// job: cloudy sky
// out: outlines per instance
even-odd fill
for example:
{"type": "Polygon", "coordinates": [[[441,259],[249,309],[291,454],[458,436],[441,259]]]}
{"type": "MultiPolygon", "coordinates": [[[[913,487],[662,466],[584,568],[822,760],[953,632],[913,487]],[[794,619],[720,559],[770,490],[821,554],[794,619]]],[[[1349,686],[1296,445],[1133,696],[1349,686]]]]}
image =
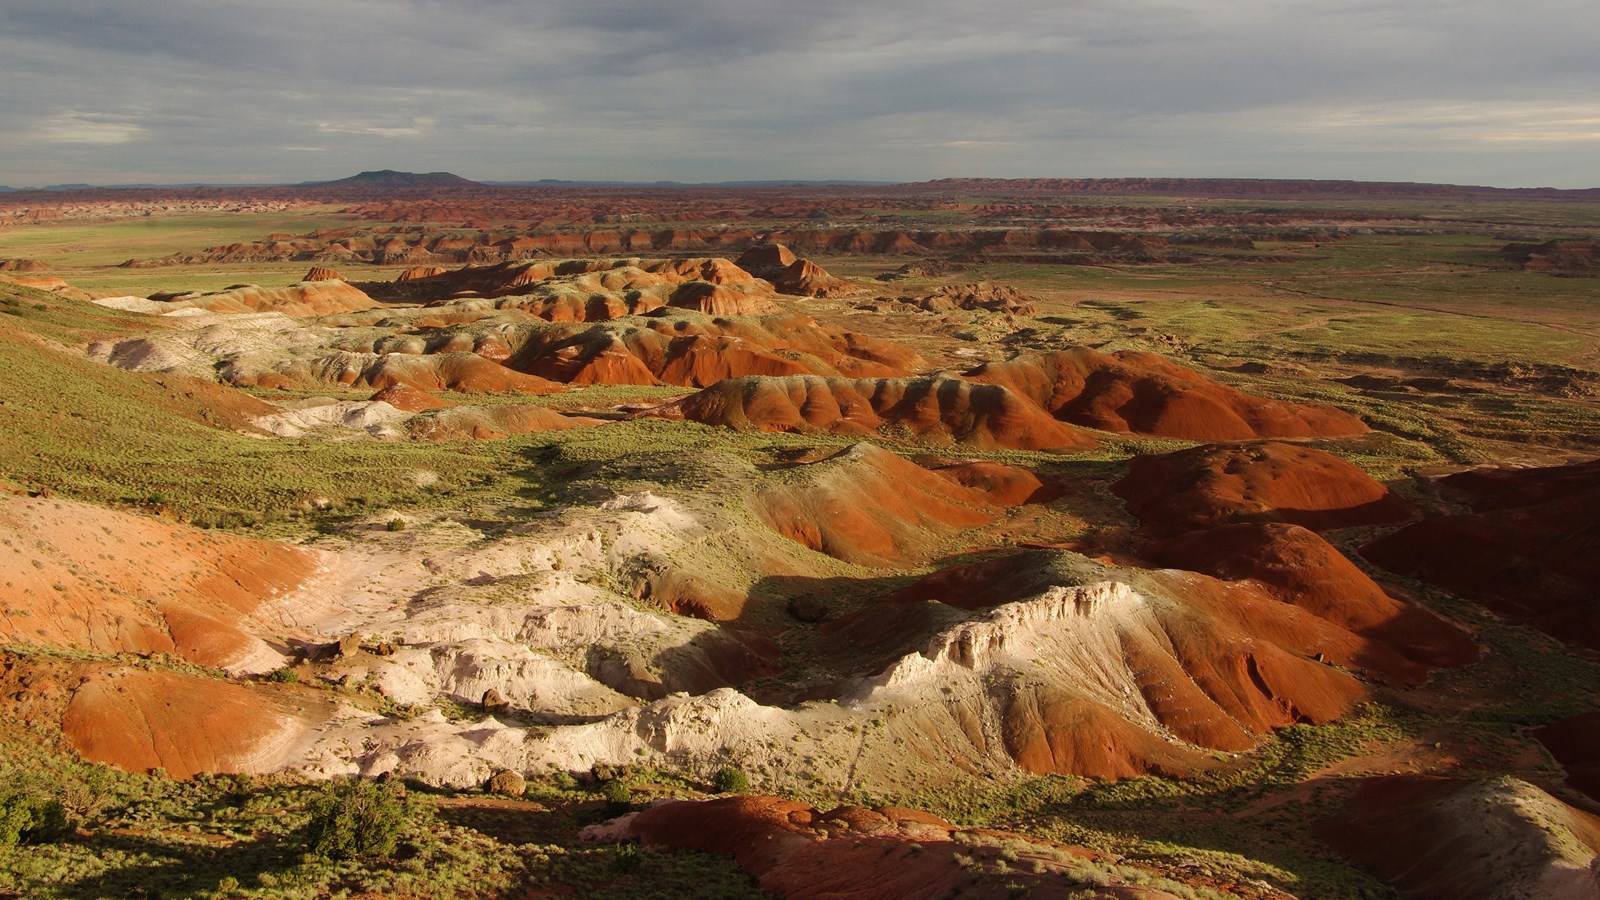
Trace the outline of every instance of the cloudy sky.
{"type": "Polygon", "coordinates": [[[1600,187],[1600,3],[1590,0],[1010,0],[297,0],[0,0],[0,184],[295,181],[343,177],[363,169],[447,170],[475,179],[737,180],[842,178],[904,181],[946,177],[1226,176],[1348,178],[1523,186],[1600,187]]]}

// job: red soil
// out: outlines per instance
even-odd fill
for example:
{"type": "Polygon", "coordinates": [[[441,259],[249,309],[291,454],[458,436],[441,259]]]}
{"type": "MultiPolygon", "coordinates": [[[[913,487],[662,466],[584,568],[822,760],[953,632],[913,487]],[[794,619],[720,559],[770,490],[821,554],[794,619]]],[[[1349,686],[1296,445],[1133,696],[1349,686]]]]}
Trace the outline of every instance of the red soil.
{"type": "Polygon", "coordinates": [[[1467,497],[1475,512],[1426,519],[1370,543],[1361,551],[1367,558],[1395,572],[1416,577],[1482,601],[1500,613],[1525,620],[1556,637],[1586,647],[1600,649],[1600,595],[1593,586],[1600,581],[1600,460],[1579,465],[1519,470],[1483,470],[1444,478],[1442,485],[1467,497]]]}
{"type": "Polygon", "coordinates": [[[569,416],[545,407],[516,404],[481,407],[456,407],[423,414],[408,420],[407,427],[412,438],[433,441],[462,440],[495,440],[519,434],[605,425],[605,420],[579,416],[569,416]]]}
{"type": "Polygon", "coordinates": [[[1052,353],[1021,356],[1005,362],[986,364],[964,374],[967,379],[1006,386],[1064,421],[1114,432],[1128,432],[1207,441],[1281,437],[1338,436],[1365,433],[1368,429],[1358,418],[1331,407],[1274,401],[1249,395],[1217,383],[1154,354],[1127,350],[1108,354],[1080,347],[1052,353]]]}
{"type": "Polygon", "coordinates": [[[1291,444],[1271,442],[1246,445],[1206,445],[1163,455],[1134,458],[1126,475],[1112,487],[1150,534],[1167,535],[1234,522],[1286,522],[1321,529],[1394,522],[1410,515],[1409,506],[1358,468],[1326,452],[1291,444]]]}
{"type": "Polygon", "coordinates": [[[305,282],[336,281],[342,281],[347,280],[337,270],[322,266],[314,266],[308,272],[301,281],[305,282]]]}
{"type": "Polygon", "coordinates": [[[453,405],[411,385],[403,384],[393,384],[380,390],[371,396],[371,400],[385,402],[398,409],[410,412],[418,412],[431,409],[447,408],[453,405]]]}
{"type": "Polygon", "coordinates": [[[762,489],[753,502],[755,511],[776,533],[835,558],[866,566],[895,566],[926,555],[929,546],[955,532],[991,522],[997,511],[984,494],[927,470],[891,452],[870,444],[857,444],[823,460],[805,464],[801,480],[762,489]]]}
{"type": "Polygon", "coordinates": [[[906,431],[924,440],[941,439],[987,449],[1067,450],[1094,447],[1096,442],[1070,426],[1058,422],[1005,388],[938,376],[909,379],[850,379],[831,377],[791,376],[731,378],[682,400],[648,411],[646,415],[685,419],[744,430],[803,432],[817,431],[850,435],[869,435],[883,429],[906,431]]]}
{"type": "Polygon", "coordinates": [[[1019,467],[983,460],[965,460],[934,465],[932,470],[965,486],[982,492],[991,504],[1006,507],[1046,502],[1060,495],[1058,488],[1046,486],[1033,472],[1019,467]]]}
{"type": "Polygon", "coordinates": [[[1570,718],[1534,730],[1533,735],[1566,770],[1568,784],[1600,801],[1600,711],[1570,718]]]}
{"type": "Polygon", "coordinates": [[[1277,523],[1246,523],[1196,531],[1148,545],[1142,555],[1159,564],[1201,572],[1231,581],[1246,581],[1259,586],[1269,595],[1367,639],[1369,643],[1352,662],[1393,682],[1421,683],[1429,669],[1467,665],[1480,658],[1476,646],[1465,633],[1426,609],[1393,599],[1321,536],[1300,526],[1277,523]]]}
{"type": "Polygon", "coordinates": [[[708,318],[681,314],[584,327],[551,328],[535,334],[506,362],[509,367],[561,382],[580,384],[653,384],[659,382],[705,388],[722,380],[749,375],[841,375],[849,377],[903,377],[926,364],[915,351],[884,340],[822,326],[805,315],[788,315],[751,319],[708,318]]]}
{"type": "Polygon", "coordinates": [[[343,281],[301,282],[281,288],[265,288],[253,285],[246,285],[212,293],[154,294],[150,299],[170,303],[176,308],[196,308],[220,313],[279,312],[289,316],[306,317],[365,310],[380,306],[378,302],[358,288],[343,281]]]}
{"type": "Polygon", "coordinates": [[[994,898],[1016,895],[1011,885],[1023,886],[1029,897],[1062,899],[1071,896],[1163,900],[1171,894],[1119,882],[1095,887],[1070,875],[1073,869],[1099,857],[1094,851],[1032,840],[1019,835],[960,828],[927,813],[903,808],[844,806],[825,813],[798,802],[769,797],[737,796],[700,801],[677,801],[661,804],[598,829],[597,840],[634,839],[650,845],[708,852],[732,857],[768,894],[799,900],[897,900],[901,898],[951,896],[994,898]],[[977,876],[978,868],[998,873],[1000,853],[1009,853],[1013,870],[1000,877],[977,876]]]}
{"type": "Polygon", "coordinates": [[[340,353],[307,361],[286,362],[267,372],[238,374],[232,381],[237,385],[289,389],[301,389],[323,385],[337,385],[383,389],[399,385],[423,392],[447,390],[480,393],[512,393],[543,394],[563,391],[562,386],[540,377],[519,372],[472,352],[462,351],[430,354],[389,353],[384,355],[340,353]]]}
{"type": "Polygon", "coordinates": [[[76,690],[60,724],[69,744],[87,760],[138,772],[160,767],[174,778],[185,779],[199,773],[261,772],[275,769],[307,722],[266,688],[171,672],[115,667],[90,673],[76,690]]]}
{"type": "Polygon", "coordinates": [[[246,632],[243,622],[263,600],[293,588],[316,570],[315,556],[298,548],[212,532],[68,501],[36,499],[0,494],[0,570],[5,572],[7,602],[0,610],[0,638],[7,642],[116,653],[173,653],[198,664],[223,667],[243,662],[264,647],[246,632]]]}

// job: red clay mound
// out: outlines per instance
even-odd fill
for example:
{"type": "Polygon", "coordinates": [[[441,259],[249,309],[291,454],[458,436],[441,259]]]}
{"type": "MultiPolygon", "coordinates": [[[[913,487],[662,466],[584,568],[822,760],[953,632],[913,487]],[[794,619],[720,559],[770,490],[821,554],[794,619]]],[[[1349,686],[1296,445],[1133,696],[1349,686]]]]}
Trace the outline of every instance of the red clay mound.
{"type": "Polygon", "coordinates": [[[927,470],[887,450],[865,443],[857,444],[823,460],[803,465],[801,480],[765,488],[754,498],[753,509],[774,531],[809,548],[848,562],[870,566],[895,566],[916,558],[925,558],[927,551],[954,532],[994,521],[997,510],[989,504],[985,495],[927,470]]]}
{"type": "Polygon", "coordinates": [[[1112,487],[1150,534],[1167,535],[1234,522],[1288,522],[1317,530],[1398,521],[1410,515],[1409,506],[1361,470],[1328,453],[1298,445],[1271,442],[1246,445],[1207,445],[1167,454],[1134,458],[1126,475],[1112,487]]]}
{"type": "Polygon", "coordinates": [[[1386,568],[1479,599],[1498,612],[1521,619],[1561,639],[1600,650],[1600,594],[1594,586],[1600,581],[1600,461],[1571,466],[1463,473],[1443,480],[1444,485],[1465,495],[1477,511],[1459,515],[1443,516],[1415,523],[1363,547],[1363,555],[1386,568]]]}
{"type": "Polygon", "coordinates": [[[201,665],[259,670],[276,667],[279,658],[241,625],[263,600],[294,588],[317,569],[316,557],[298,548],[216,533],[73,502],[0,495],[0,570],[5,571],[7,603],[0,611],[0,641],[111,653],[173,653],[201,665]]]}
{"type": "Polygon", "coordinates": [[[605,420],[576,416],[567,416],[549,408],[526,405],[502,405],[485,407],[458,407],[423,413],[407,421],[407,430],[414,439],[435,441],[458,440],[493,440],[519,434],[586,427],[605,424],[605,420]]]}
{"type": "MultiPolygon", "coordinates": [[[[959,680],[967,670],[984,686],[983,703],[996,703],[1006,752],[1028,771],[1119,778],[1155,771],[1181,775],[1206,766],[1207,750],[1240,751],[1251,747],[1269,730],[1298,722],[1326,723],[1346,713],[1366,692],[1349,673],[1318,660],[1350,666],[1373,651],[1371,642],[1271,596],[1252,583],[1229,583],[1191,572],[1111,568],[1063,551],[1030,551],[931,574],[879,606],[831,622],[826,629],[839,645],[906,646],[903,627],[927,628],[930,600],[982,614],[948,625],[949,613],[932,618],[940,633],[882,675],[887,691],[920,677],[959,680]],[[937,668],[947,656],[960,667],[937,668]]],[[[981,753],[981,731],[962,726],[981,753]]],[[[973,722],[986,719],[982,709],[973,709],[973,722]]],[[[957,682],[955,699],[967,696],[957,682]]]]}
{"type": "Polygon", "coordinates": [[[1487,781],[1401,775],[1367,779],[1353,795],[1343,816],[1318,823],[1316,833],[1341,853],[1354,858],[1408,896],[1446,900],[1469,897],[1600,898],[1600,881],[1592,868],[1600,842],[1600,819],[1568,806],[1530,784],[1506,777],[1487,781]]]}
{"type": "Polygon", "coordinates": [[[395,384],[380,390],[371,396],[371,400],[385,402],[403,411],[415,412],[449,407],[453,405],[428,393],[406,384],[395,384]]]}
{"type": "Polygon", "coordinates": [[[932,470],[965,486],[982,492],[992,504],[1009,507],[1030,503],[1046,502],[1060,495],[1058,491],[1045,485],[1033,472],[1019,467],[983,460],[965,460],[934,465],[932,470]]]}
{"type": "Polygon", "coordinates": [[[1080,347],[1046,354],[1026,355],[1004,362],[986,364],[964,374],[970,380],[1006,386],[1064,421],[1114,432],[1147,434],[1195,440],[1214,441],[1283,437],[1330,437],[1365,433],[1369,429],[1355,417],[1331,407],[1274,401],[1249,395],[1217,383],[1154,354],[1127,350],[1108,354],[1080,347]]]}
{"type": "Polygon", "coordinates": [[[1091,448],[1096,443],[1085,434],[1056,420],[1004,388],[940,376],[927,376],[911,379],[855,379],[809,376],[731,378],[679,401],[648,411],[644,415],[684,419],[743,430],[782,432],[824,432],[849,435],[868,435],[883,429],[908,434],[924,440],[943,440],[988,449],[1066,450],[1091,448]]]}
{"type": "Polygon", "coordinates": [[[916,352],[888,341],[822,326],[806,315],[785,315],[751,319],[715,318],[687,313],[675,313],[582,327],[554,327],[534,334],[506,365],[560,382],[583,384],[652,384],[659,382],[704,388],[728,378],[750,375],[841,375],[851,377],[895,377],[907,375],[926,364],[916,352]]]}
{"type": "Polygon", "coordinates": [[[817,297],[825,297],[850,290],[852,286],[848,282],[833,276],[822,267],[806,259],[797,259],[771,279],[775,289],[782,294],[817,297]]]}
{"type": "Polygon", "coordinates": [[[439,266],[414,266],[400,273],[396,278],[396,282],[404,282],[433,277],[446,274],[447,269],[439,266]]]}
{"type": "Polygon", "coordinates": [[[48,271],[51,267],[40,260],[21,258],[14,259],[0,259],[0,272],[35,272],[48,271]]]}
{"type": "Polygon", "coordinates": [[[87,760],[137,772],[161,767],[173,778],[185,779],[199,773],[271,772],[282,767],[309,724],[304,714],[296,713],[267,688],[178,673],[116,667],[91,673],[78,687],[62,719],[61,728],[71,746],[87,760]]]}
{"type": "Polygon", "coordinates": [[[281,363],[273,371],[239,375],[235,384],[280,388],[308,388],[323,385],[339,385],[380,389],[401,385],[423,392],[446,390],[480,393],[514,393],[543,394],[564,391],[563,387],[546,379],[516,371],[472,352],[460,351],[424,355],[403,353],[379,354],[342,352],[311,360],[298,360],[281,363]]]}
{"type": "Polygon", "coordinates": [[[1480,658],[1476,646],[1466,634],[1426,609],[1391,598],[1347,558],[1317,534],[1299,526],[1277,523],[1246,523],[1192,532],[1146,546],[1142,554],[1155,563],[1201,572],[1232,581],[1248,580],[1263,587],[1268,594],[1369,640],[1370,644],[1355,661],[1360,667],[1394,681],[1420,683],[1430,668],[1465,666],[1480,658]]]}
{"type": "Polygon", "coordinates": [[[1571,718],[1534,730],[1533,735],[1567,771],[1569,785],[1600,801],[1600,711],[1571,718]]]}
{"type": "Polygon", "coordinates": [[[1092,897],[1164,900],[1172,894],[1124,883],[1097,866],[1091,883],[1089,863],[1102,858],[1091,850],[1033,840],[1016,834],[960,828],[927,813],[903,808],[844,806],[825,813],[803,803],[770,797],[737,796],[700,801],[671,801],[585,832],[592,841],[638,840],[648,845],[708,852],[732,857],[768,894],[798,900],[898,900],[902,898],[955,896],[989,898],[1025,895],[1038,898],[1092,897]]]}
{"type": "Polygon", "coordinates": [[[769,243],[752,246],[739,256],[735,263],[739,267],[759,277],[769,278],[778,274],[799,260],[798,257],[786,246],[782,244],[769,243]]]}
{"type": "Polygon", "coordinates": [[[311,317],[371,309],[380,306],[379,302],[349,283],[341,281],[301,282],[281,288],[265,288],[253,285],[244,285],[213,293],[153,294],[149,299],[167,303],[175,309],[200,309],[221,313],[277,312],[296,317],[311,317]]]}
{"type": "Polygon", "coordinates": [[[336,270],[331,268],[320,266],[314,266],[308,272],[301,281],[306,282],[333,281],[342,281],[347,280],[336,270]]]}

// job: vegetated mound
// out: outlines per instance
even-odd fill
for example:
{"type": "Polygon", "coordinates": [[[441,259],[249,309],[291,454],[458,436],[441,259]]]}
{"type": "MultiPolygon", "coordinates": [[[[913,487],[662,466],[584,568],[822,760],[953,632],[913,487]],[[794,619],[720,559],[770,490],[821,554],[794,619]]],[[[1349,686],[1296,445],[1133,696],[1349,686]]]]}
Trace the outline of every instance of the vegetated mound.
{"type": "Polygon", "coordinates": [[[1365,433],[1368,429],[1357,417],[1331,407],[1276,401],[1245,394],[1151,353],[1125,350],[1107,354],[1083,347],[1043,354],[1026,354],[1004,362],[987,363],[962,375],[977,382],[1002,385],[1036,403],[1060,420],[1104,430],[1208,441],[1297,437],[1330,437],[1365,433]]]}
{"type": "Polygon", "coordinates": [[[340,352],[308,360],[294,359],[282,361],[270,370],[255,372],[243,369],[224,373],[235,385],[287,389],[302,389],[325,385],[337,385],[378,389],[401,385],[423,392],[446,390],[474,393],[514,393],[543,394],[563,391],[563,387],[546,379],[516,371],[472,352],[461,351],[430,354],[340,352]]]}
{"type": "Polygon", "coordinates": [[[38,272],[50,270],[49,265],[39,260],[23,258],[13,258],[11,259],[0,259],[0,272],[38,272]]]}
{"type": "Polygon", "coordinates": [[[550,408],[521,404],[510,404],[482,407],[457,407],[424,412],[408,420],[405,427],[413,439],[436,441],[472,439],[477,440],[493,440],[526,433],[579,428],[606,424],[604,420],[586,417],[564,415],[550,408]]]}
{"type": "Polygon", "coordinates": [[[7,572],[6,605],[0,609],[0,633],[7,642],[107,653],[172,653],[199,664],[255,673],[277,667],[283,657],[246,631],[245,621],[263,601],[297,586],[317,569],[317,556],[298,548],[213,532],[75,502],[0,494],[0,568],[7,572]]]}
{"type": "Polygon", "coordinates": [[[1319,535],[1301,526],[1278,523],[1243,523],[1195,531],[1147,545],[1140,554],[1158,564],[1202,572],[1232,581],[1250,580],[1273,596],[1369,640],[1373,644],[1360,661],[1362,667],[1411,684],[1421,682],[1429,669],[1467,665],[1480,658],[1476,646],[1466,634],[1425,608],[1393,599],[1353,563],[1319,535]]]}
{"type": "Polygon", "coordinates": [[[141,773],[158,767],[174,778],[186,779],[200,773],[263,773],[277,771],[288,765],[317,714],[297,709],[264,686],[240,684],[199,675],[128,667],[93,668],[76,688],[60,724],[68,743],[87,760],[141,773]]]}
{"type": "Polygon", "coordinates": [[[1371,643],[1245,583],[1229,583],[1191,572],[1112,568],[1070,552],[1039,549],[934,573],[883,604],[832,621],[824,628],[841,651],[873,657],[886,648],[916,647],[867,680],[855,703],[896,703],[918,718],[914,727],[942,745],[941,753],[980,757],[999,747],[1026,771],[1120,778],[1156,771],[1180,775],[1207,766],[1208,750],[1245,751],[1269,730],[1298,722],[1327,722],[1343,714],[1365,693],[1360,681],[1320,659],[1355,668],[1371,643]]]}
{"type": "Polygon", "coordinates": [[[1600,898],[1600,883],[1593,869],[1600,846],[1600,819],[1571,807],[1529,783],[1508,777],[1480,780],[1401,775],[1367,779],[1353,795],[1343,816],[1318,823],[1317,833],[1340,852],[1354,858],[1407,895],[1425,898],[1600,898]]]}
{"type": "Polygon", "coordinates": [[[1316,530],[1393,522],[1411,516],[1410,506],[1360,469],[1324,451],[1279,441],[1240,445],[1210,444],[1166,454],[1133,458],[1126,475],[1112,486],[1113,493],[1124,499],[1147,533],[1169,535],[1223,524],[1246,522],[1287,522],[1316,530]]]}
{"type": "Polygon", "coordinates": [[[363,282],[363,287],[375,296],[391,302],[438,303],[467,295],[486,298],[556,296],[567,292],[606,296],[613,302],[667,305],[677,287],[701,283],[748,293],[771,295],[771,286],[724,258],[647,259],[635,258],[614,259],[576,259],[502,262],[490,265],[470,265],[451,271],[413,267],[394,282],[363,282]]]}
{"type": "Polygon", "coordinates": [[[901,302],[932,312],[945,312],[954,310],[985,311],[1018,315],[1035,315],[1038,311],[1037,300],[1008,285],[986,281],[967,284],[943,286],[929,293],[918,296],[903,296],[896,298],[901,302]]]}
{"type": "Polygon", "coordinates": [[[1531,271],[1542,271],[1582,273],[1600,271],[1600,241],[1553,240],[1538,244],[1524,243],[1513,243],[1503,247],[1500,253],[1519,268],[1531,271]]]}
{"type": "Polygon", "coordinates": [[[780,432],[823,432],[849,435],[902,434],[924,440],[953,442],[988,449],[1066,450],[1092,448],[1097,442],[1071,426],[1059,422],[1004,387],[935,375],[915,378],[851,379],[819,376],[749,377],[728,379],[681,400],[647,411],[641,415],[677,418],[745,430],[780,432]]]}
{"type": "Polygon", "coordinates": [[[751,504],[755,512],[774,531],[809,548],[848,562],[870,566],[893,566],[927,556],[930,548],[956,531],[992,522],[998,511],[983,493],[923,468],[890,451],[861,442],[824,459],[790,470],[788,481],[758,490],[751,504]]]}
{"type": "Polygon", "coordinates": [[[1533,735],[1566,770],[1569,784],[1600,801],[1600,711],[1570,718],[1533,730],[1533,735]]]}
{"type": "Polygon", "coordinates": [[[878,338],[819,325],[810,317],[796,314],[751,318],[713,317],[685,311],[659,312],[647,316],[582,326],[553,327],[534,331],[505,365],[568,384],[654,384],[658,382],[705,388],[725,379],[753,375],[841,375],[847,377],[901,377],[927,365],[914,350],[878,338]]]}
{"type": "Polygon", "coordinates": [[[166,304],[168,312],[192,309],[221,313],[277,312],[296,317],[309,317],[369,309],[382,305],[355,286],[343,281],[312,281],[276,288],[266,288],[254,285],[239,285],[222,291],[206,293],[194,292],[160,293],[151,295],[149,299],[166,304]]]}
{"type": "Polygon", "coordinates": [[[761,796],[733,796],[700,801],[670,801],[584,831],[590,841],[636,840],[648,845],[729,855],[769,894],[797,900],[898,900],[905,897],[994,896],[1129,898],[1162,900],[1176,896],[1147,885],[1151,875],[1143,870],[1120,871],[1094,851],[988,830],[961,828],[930,814],[905,808],[842,806],[825,813],[801,802],[761,796]]]}
{"type": "Polygon", "coordinates": [[[1591,648],[1600,648],[1600,597],[1594,586],[1600,579],[1600,460],[1570,466],[1470,471],[1444,478],[1440,486],[1465,496],[1474,512],[1425,519],[1374,541],[1362,549],[1363,555],[1390,570],[1423,580],[1479,600],[1499,612],[1525,621],[1561,639],[1591,648]]]}

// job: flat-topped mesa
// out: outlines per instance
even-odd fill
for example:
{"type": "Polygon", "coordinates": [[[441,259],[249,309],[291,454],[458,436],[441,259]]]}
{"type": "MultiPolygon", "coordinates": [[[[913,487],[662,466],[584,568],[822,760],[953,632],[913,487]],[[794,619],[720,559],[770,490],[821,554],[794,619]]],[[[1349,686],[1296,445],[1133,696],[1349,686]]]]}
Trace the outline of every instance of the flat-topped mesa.
{"type": "Polygon", "coordinates": [[[1063,421],[1108,431],[1214,441],[1265,438],[1329,437],[1362,434],[1370,429],[1356,417],[1332,407],[1277,401],[1249,395],[1216,382],[1157,355],[1138,351],[1120,351],[1108,354],[1084,347],[1041,354],[1025,354],[1004,362],[987,363],[963,374],[969,380],[1006,386],[1063,421]]]}
{"type": "Polygon", "coordinates": [[[905,432],[924,440],[941,440],[988,449],[1073,450],[1094,447],[1098,443],[1085,433],[1053,419],[1036,406],[1001,386],[980,384],[939,374],[914,378],[853,379],[812,376],[730,378],[681,400],[640,414],[682,419],[743,430],[782,432],[821,432],[852,435],[905,432]]]}

